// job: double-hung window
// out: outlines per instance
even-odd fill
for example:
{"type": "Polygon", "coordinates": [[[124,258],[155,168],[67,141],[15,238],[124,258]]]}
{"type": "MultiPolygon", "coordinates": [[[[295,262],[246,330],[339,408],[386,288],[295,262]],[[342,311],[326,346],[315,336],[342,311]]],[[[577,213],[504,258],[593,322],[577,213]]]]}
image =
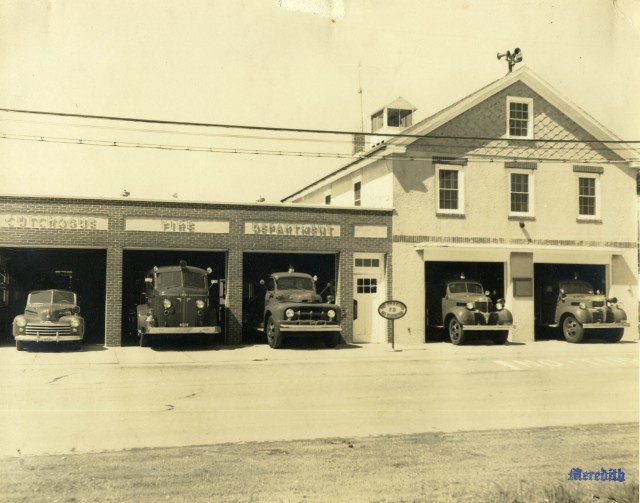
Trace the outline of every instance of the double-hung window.
{"type": "Polygon", "coordinates": [[[603,168],[594,166],[574,166],[573,170],[577,174],[578,220],[599,220],[601,217],[600,178],[603,168]]]}
{"type": "MultiPolygon", "coordinates": [[[[535,168],[531,169],[508,169],[509,197],[509,217],[534,217],[534,174],[535,168]]],[[[514,166],[522,167],[521,164],[530,164],[535,167],[535,163],[513,163],[514,166]]],[[[508,168],[510,163],[507,163],[508,168]]]]}
{"type": "Polygon", "coordinates": [[[464,215],[464,176],[463,166],[466,161],[462,161],[458,163],[439,163],[434,160],[436,168],[437,198],[437,213],[443,215],[464,215]]]}
{"type": "Polygon", "coordinates": [[[579,216],[590,216],[592,217],[596,215],[597,204],[596,195],[596,179],[591,177],[579,177],[579,216]]]}
{"type": "Polygon", "coordinates": [[[362,181],[358,180],[354,182],[353,186],[354,202],[354,206],[361,206],[361,182],[362,181]]]}
{"type": "Polygon", "coordinates": [[[513,139],[533,139],[533,100],[529,98],[507,97],[507,137],[513,139]]]}

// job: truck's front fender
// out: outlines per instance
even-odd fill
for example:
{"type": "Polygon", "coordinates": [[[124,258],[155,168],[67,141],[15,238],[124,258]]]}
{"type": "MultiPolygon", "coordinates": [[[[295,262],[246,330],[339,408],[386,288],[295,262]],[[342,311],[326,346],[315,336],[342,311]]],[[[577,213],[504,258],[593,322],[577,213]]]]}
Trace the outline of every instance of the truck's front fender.
{"type": "Polygon", "coordinates": [[[464,325],[465,324],[472,323],[474,320],[473,316],[473,312],[463,307],[455,307],[450,309],[443,313],[443,321],[446,325],[452,316],[453,317],[457,318],[460,323],[464,325]]]}
{"type": "Polygon", "coordinates": [[[622,309],[616,306],[608,306],[611,311],[613,315],[614,322],[623,322],[627,320],[627,316],[625,311],[622,309]]]}
{"type": "Polygon", "coordinates": [[[591,322],[591,318],[590,314],[587,309],[582,309],[578,306],[567,306],[557,311],[556,316],[556,323],[559,324],[562,322],[563,318],[569,315],[573,316],[578,322],[582,324],[591,322]]]}
{"type": "Polygon", "coordinates": [[[505,325],[509,325],[513,324],[513,316],[511,312],[507,309],[503,309],[495,312],[495,316],[496,315],[498,320],[498,324],[505,325]]]}

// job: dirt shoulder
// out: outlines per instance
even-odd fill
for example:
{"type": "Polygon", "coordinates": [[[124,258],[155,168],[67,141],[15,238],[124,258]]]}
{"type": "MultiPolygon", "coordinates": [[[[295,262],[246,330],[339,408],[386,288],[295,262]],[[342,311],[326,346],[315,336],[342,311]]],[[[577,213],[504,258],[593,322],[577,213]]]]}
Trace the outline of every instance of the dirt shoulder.
{"type": "Polygon", "coordinates": [[[410,435],[231,444],[47,456],[19,456],[0,459],[0,500],[9,502],[170,501],[208,502],[215,501],[235,502],[360,501],[377,502],[514,501],[592,501],[596,496],[602,501],[638,501],[638,423],[624,424],[451,433],[431,433],[410,435]],[[625,471],[625,481],[568,481],[568,474],[573,467],[589,471],[614,468],[625,471]]]}

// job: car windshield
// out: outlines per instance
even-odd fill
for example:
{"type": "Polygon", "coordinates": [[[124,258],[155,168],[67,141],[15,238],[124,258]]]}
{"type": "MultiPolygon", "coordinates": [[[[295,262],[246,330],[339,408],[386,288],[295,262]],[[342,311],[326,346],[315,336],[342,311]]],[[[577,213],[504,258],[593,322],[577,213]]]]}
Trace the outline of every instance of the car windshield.
{"type": "Polygon", "coordinates": [[[593,288],[589,283],[585,282],[565,282],[560,285],[561,290],[563,290],[565,294],[593,294],[593,288]]]}
{"type": "Polygon", "coordinates": [[[277,288],[280,290],[306,290],[315,291],[313,282],[311,278],[303,277],[287,277],[283,278],[279,278],[277,281],[277,288]]]}
{"type": "Polygon", "coordinates": [[[478,283],[462,282],[455,282],[449,284],[449,289],[450,293],[454,294],[459,293],[467,293],[482,294],[483,290],[482,285],[478,283]]]}
{"type": "Polygon", "coordinates": [[[34,304],[43,303],[41,304],[50,303],[64,303],[75,304],[75,295],[73,292],[59,291],[40,291],[31,293],[29,299],[29,303],[34,304]]]}
{"type": "Polygon", "coordinates": [[[178,287],[187,287],[206,288],[206,279],[204,274],[187,270],[179,271],[158,272],[156,276],[157,288],[178,287]]]}

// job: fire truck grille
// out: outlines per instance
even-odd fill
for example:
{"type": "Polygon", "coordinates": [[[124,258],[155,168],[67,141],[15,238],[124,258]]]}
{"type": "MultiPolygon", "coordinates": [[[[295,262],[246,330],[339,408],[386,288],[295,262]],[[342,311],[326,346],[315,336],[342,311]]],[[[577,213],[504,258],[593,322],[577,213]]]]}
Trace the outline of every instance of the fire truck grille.
{"type": "Polygon", "coordinates": [[[491,304],[490,302],[482,301],[476,301],[475,304],[475,308],[480,311],[484,313],[488,313],[490,310],[491,304]]]}
{"type": "Polygon", "coordinates": [[[600,308],[604,307],[604,301],[593,301],[592,303],[592,307],[596,308],[600,308]]]}
{"type": "Polygon", "coordinates": [[[68,325],[50,325],[28,324],[25,329],[25,334],[29,336],[66,336],[71,335],[71,327],[68,325]]]}
{"type": "Polygon", "coordinates": [[[309,322],[328,321],[328,317],[325,311],[319,309],[305,308],[295,310],[295,311],[292,321],[309,322]]]}
{"type": "Polygon", "coordinates": [[[599,310],[594,310],[596,311],[592,311],[592,316],[593,322],[601,322],[605,321],[604,313],[603,312],[599,310]]]}

